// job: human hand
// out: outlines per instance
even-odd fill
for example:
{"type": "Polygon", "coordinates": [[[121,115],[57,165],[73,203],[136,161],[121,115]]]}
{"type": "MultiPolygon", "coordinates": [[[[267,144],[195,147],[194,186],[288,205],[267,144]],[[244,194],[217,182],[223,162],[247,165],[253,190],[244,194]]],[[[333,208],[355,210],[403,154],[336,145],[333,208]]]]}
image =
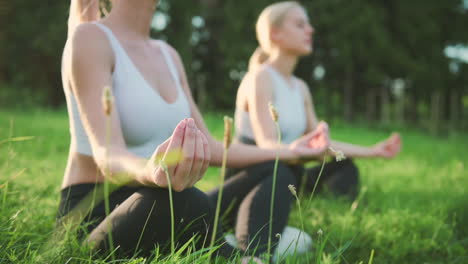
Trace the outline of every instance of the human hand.
{"type": "Polygon", "coordinates": [[[328,125],[324,122],[320,122],[315,130],[311,132],[296,140],[290,144],[290,149],[295,153],[301,158],[311,158],[311,157],[315,158],[323,156],[328,148],[330,143],[328,125]]]}
{"type": "Polygon", "coordinates": [[[389,159],[395,157],[401,150],[401,138],[399,134],[397,133],[393,133],[390,137],[383,141],[376,144],[372,147],[372,149],[374,156],[379,157],[387,158],[389,159]]]}
{"type": "Polygon", "coordinates": [[[157,148],[153,155],[147,164],[145,173],[141,182],[146,185],[154,185],[165,188],[169,186],[168,179],[169,178],[173,190],[179,192],[191,187],[203,176],[209,165],[211,154],[206,136],[197,128],[193,119],[189,118],[181,121],[176,127],[171,137],[169,138],[157,148]],[[166,172],[161,160],[167,165],[167,172],[170,177],[167,177],[166,172]],[[166,162],[167,158],[171,156],[170,161],[166,162]]]}

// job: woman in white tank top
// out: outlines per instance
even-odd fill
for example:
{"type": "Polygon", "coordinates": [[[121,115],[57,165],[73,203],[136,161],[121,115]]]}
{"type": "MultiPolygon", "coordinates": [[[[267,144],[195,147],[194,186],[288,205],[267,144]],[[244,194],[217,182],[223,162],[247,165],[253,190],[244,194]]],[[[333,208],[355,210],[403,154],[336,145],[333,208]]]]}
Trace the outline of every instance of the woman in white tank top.
{"type": "MultiPolygon", "coordinates": [[[[150,23],[159,0],[112,0],[112,9],[107,17],[92,23],[82,23],[98,19],[98,0],[71,0],[69,24],[69,37],[65,46],[62,62],[62,74],[70,121],[71,143],[67,166],[62,187],[59,218],[65,216],[80,205],[81,200],[102,185],[103,181],[114,181],[123,176],[132,183],[115,190],[109,197],[111,213],[107,216],[103,202],[98,203],[86,213],[90,222],[86,228],[90,234],[87,238],[96,249],[109,250],[107,237],[109,232],[108,225],[112,224],[113,245],[119,247],[118,253],[123,255],[138,250],[148,253],[157,245],[166,245],[170,239],[170,218],[166,176],[162,167],[154,162],[157,158],[180,148],[184,158],[178,164],[168,166],[168,170],[174,192],[174,206],[177,229],[191,223],[189,230],[180,237],[181,246],[195,234],[208,237],[212,229],[207,223],[212,223],[214,195],[208,196],[192,186],[203,176],[209,165],[220,166],[222,159],[223,146],[210,135],[192,98],[183,67],[178,53],[165,42],[149,39],[150,23]],[[114,98],[108,118],[103,110],[105,104],[102,100],[105,88],[109,86],[114,98]],[[111,126],[109,131],[105,128],[109,117],[111,126]],[[145,232],[140,231],[145,225],[145,232]]],[[[323,154],[328,146],[328,135],[325,126],[320,132],[316,132],[288,147],[278,149],[263,149],[242,144],[231,144],[228,156],[228,167],[243,167],[274,159],[278,152],[282,160],[316,157],[323,154]],[[318,144],[313,148],[306,147],[311,138],[318,144]]],[[[237,251],[223,243],[218,251],[219,255],[230,256],[237,251]]],[[[235,190],[227,188],[226,200],[244,199],[235,190]]],[[[240,182],[232,182],[237,187],[240,182]]]]}
{"type": "MultiPolygon", "coordinates": [[[[250,61],[249,70],[242,82],[238,91],[236,105],[236,131],[238,140],[245,143],[255,144],[263,148],[274,148],[278,146],[276,130],[274,124],[269,117],[268,108],[268,102],[272,102],[278,109],[283,144],[288,145],[304,135],[321,127],[323,123],[319,122],[315,112],[309,88],[305,82],[293,75],[298,59],[303,56],[311,54],[314,29],[310,24],[305,10],[298,2],[288,1],[273,4],[264,9],[257,21],[256,28],[257,36],[260,46],[255,52],[250,61]]],[[[326,163],[322,174],[318,180],[319,168],[305,170],[306,179],[298,179],[303,175],[304,168],[297,166],[293,168],[296,179],[297,185],[301,185],[302,180],[305,185],[297,187],[310,191],[316,187],[320,190],[326,189],[338,194],[347,194],[354,198],[358,189],[358,176],[357,169],[350,158],[359,157],[377,157],[392,158],[400,152],[401,142],[399,134],[393,134],[387,139],[370,147],[358,146],[347,143],[334,141],[330,142],[331,155],[342,154],[348,159],[340,162],[333,161],[326,163]]]]}

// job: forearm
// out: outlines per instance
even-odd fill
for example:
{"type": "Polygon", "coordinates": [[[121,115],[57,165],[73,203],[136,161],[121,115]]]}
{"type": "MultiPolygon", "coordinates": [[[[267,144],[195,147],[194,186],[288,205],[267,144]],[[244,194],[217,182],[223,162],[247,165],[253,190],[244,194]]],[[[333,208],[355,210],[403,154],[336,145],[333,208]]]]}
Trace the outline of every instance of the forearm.
{"type": "MultiPolygon", "coordinates": [[[[375,157],[375,155],[374,151],[372,147],[368,147],[351,144],[343,142],[335,141],[332,140],[330,143],[330,147],[335,151],[342,151],[345,156],[347,157],[364,158],[368,158],[375,157]]],[[[333,150],[332,153],[330,154],[333,154],[333,150]]]]}
{"type": "Polygon", "coordinates": [[[121,184],[144,185],[143,179],[146,179],[147,174],[146,167],[147,160],[139,157],[125,150],[117,149],[111,149],[108,151],[102,149],[97,151],[96,161],[105,179],[116,183],[121,184]]]}
{"type": "MultiPolygon", "coordinates": [[[[227,159],[227,167],[238,168],[244,167],[259,163],[270,160],[274,160],[278,154],[279,159],[285,161],[294,159],[295,155],[287,148],[287,145],[275,146],[277,147],[272,146],[269,148],[260,148],[256,146],[252,145],[248,145],[236,142],[231,145],[228,150],[227,159]]],[[[211,151],[212,153],[210,165],[215,166],[219,166],[222,164],[223,150],[224,152],[223,146],[221,142],[215,141],[211,143],[211,151]]]]}

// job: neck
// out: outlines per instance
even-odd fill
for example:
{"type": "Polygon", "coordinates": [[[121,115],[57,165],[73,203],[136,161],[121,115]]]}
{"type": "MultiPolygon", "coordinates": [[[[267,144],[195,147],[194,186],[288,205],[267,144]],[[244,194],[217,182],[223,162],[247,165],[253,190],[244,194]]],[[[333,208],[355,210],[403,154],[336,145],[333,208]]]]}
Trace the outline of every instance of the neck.
{"type": "Polygon", "coordinates": [[[296,55],[288,54],[284,52],[280,51],[274,51],[269,57],[267,63],[272,66],[282,74],[287,77],[288,77],[292,76],[298,61],[298,56],[296,55]]]}
{"type": "Polygon", "coordinates": [[[84,11],[81,15],[81,22],[91,22],[95,21],[99,19],[99,7],[97,1],[96,1],[90,0],[92,1],[83,1],[82,0],[81,5],[84,5],[84,11]]]}
{"type": "Polygon", "coordinates": [[[150,34],[151,22],[157,5],[155,0],[115,0],[111,11],[106,20],[112,23],[116,28],[118,30],[130,37],[138,39],[148,39],[150,34]]]}

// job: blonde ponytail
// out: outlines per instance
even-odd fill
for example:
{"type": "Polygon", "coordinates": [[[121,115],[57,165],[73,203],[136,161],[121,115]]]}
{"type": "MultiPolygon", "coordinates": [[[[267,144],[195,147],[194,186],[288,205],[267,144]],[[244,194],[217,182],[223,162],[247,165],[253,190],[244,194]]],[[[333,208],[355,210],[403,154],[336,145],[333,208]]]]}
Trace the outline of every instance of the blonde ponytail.
{"type": "Polygon", "coordinates": [[[255,70],[256,69],[268,60],[269,56],[267,52],[264,51],[261,47],[257,47],[257,48],[250,58],[249,63],[248,70],[251,71],[255,70]]]}
{"type": "Polygon", "coordinates": [[[86,22],[96,21],[100,18],[99,7],[99,0],[71,0],[69,15],[68,22],[68,37],[72,36],[75,29],[79,24],[86,22]]]}

